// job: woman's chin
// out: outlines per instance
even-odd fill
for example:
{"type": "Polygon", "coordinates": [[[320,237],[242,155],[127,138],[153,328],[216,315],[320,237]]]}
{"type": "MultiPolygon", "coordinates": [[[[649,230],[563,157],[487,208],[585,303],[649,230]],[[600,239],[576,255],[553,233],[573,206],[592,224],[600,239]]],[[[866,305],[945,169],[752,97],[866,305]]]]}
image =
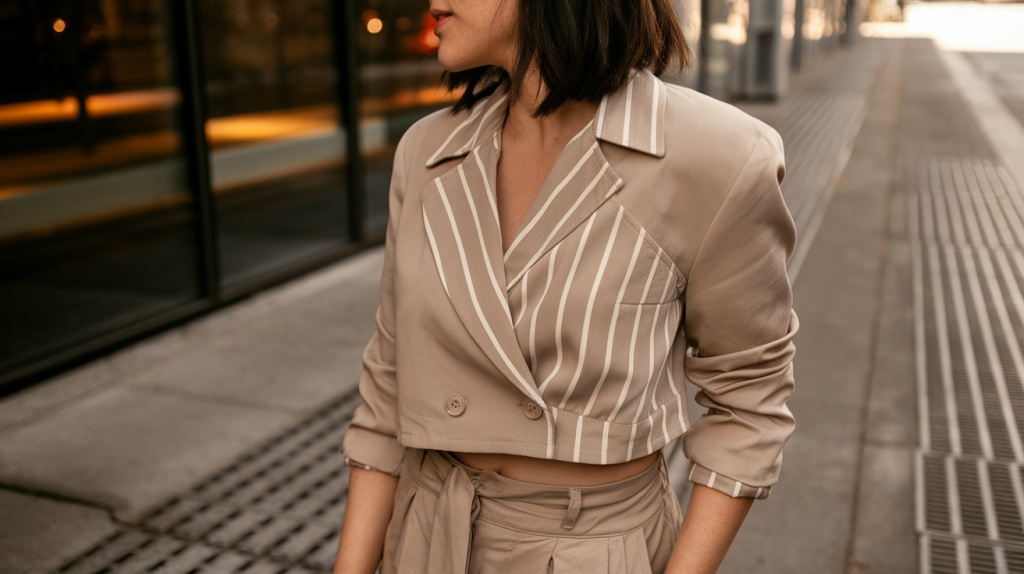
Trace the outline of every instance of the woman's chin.
{"type": "Polygon", "coordinates": [[[443,49],[439,49],[437,53],[438,55],[438,59],[442,67],[448,72],[459,72],[468,69],[462,65],[458,58],[453,58],[446,54],[443,49]]]}
{"type": "Polygon", "coordinates": [[[442,67],[448,72],[462,72],[482,65],[475,62],[468,58],[461,57],[457,54],[452,54],[450,50],[445,50],[442,42],[442,45],[437,52],[438,60],[442,67]]]}

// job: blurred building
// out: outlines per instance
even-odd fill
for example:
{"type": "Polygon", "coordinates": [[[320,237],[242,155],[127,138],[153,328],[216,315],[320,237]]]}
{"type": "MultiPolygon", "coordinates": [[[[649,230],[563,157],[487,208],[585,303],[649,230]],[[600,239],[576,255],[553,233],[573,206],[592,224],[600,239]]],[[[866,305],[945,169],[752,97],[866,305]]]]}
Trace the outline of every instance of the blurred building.
{"type": "MultiPolygon", "coordinates": [[[[64,367],[335,260],[383,239],[392,156],[397,140],[414,121],[455,99],[442,88],[427,0],[0,0],[0,394],[64,367]]],[[[857,8],[844,0],[696,0],[676,5],[700,66],[668,79],[724,99],[783,96],[790,67],[802,64],[856,30],[857,8]]]]}

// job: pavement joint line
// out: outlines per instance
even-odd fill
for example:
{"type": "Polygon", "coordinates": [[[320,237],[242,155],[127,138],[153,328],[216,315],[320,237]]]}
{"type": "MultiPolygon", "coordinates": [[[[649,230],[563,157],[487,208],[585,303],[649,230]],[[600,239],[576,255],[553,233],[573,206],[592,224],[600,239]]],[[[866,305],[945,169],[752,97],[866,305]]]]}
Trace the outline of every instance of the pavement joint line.
{"type": "MultiPolygon", "coordinates": [[[[197,392],[171,388],[152,384],[129,385],[123,388],[129,391],[137,391],[141,393],[174,397],[186,400],[192,400],[205,403],[251,409],[282,414],[299,416],[303,417],[312,416],[321,410],[317,408],[309,409],[297,409],[271,405],[255,401],[250,401],[213,394],[205,394],[197,392]]],[[[327,399],[328,402],[333,402],[333,399],[327,399]]],[[[348,395],[346,394],[334,398],[348,395]]]]}
{"type": "Polygon", "coordinates": [[[18,485],[10,484],[0,481],[0,489],[9,491],[29,496],[41,498],[53,501],[73,504],[102,511],[107,513],[113,522],[124,525],[129,524],[116,518],[112,507],[104,505],[84,499],[25,487],[18,485]]]}

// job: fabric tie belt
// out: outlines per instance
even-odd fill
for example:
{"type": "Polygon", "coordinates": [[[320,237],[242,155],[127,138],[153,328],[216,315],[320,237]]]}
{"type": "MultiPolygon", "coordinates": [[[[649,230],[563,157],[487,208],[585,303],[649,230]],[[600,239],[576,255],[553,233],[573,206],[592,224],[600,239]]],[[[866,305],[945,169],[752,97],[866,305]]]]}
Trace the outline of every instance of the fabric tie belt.
{"type": "Polygon", "coordinates": [[[465,574],[469,570],[473,552],[475,531],[487,524],[488,540],[494,535],[494,528],[508,529],[532,548],[528,561],[543,560],[543,565],[518,564],[532,572],[534,566],[545,568],[550,557],[556,573],[575,571],[588,560],[611,561],[602,568],[587,568],[588,574],[650,572],[643,527],[663,514],[667,507],[671,512],[670,518],[661,520],[673,531],[666,534],[669,551],[681,518],[660,461],[634,477],[611,484],[585,487],[554,486],[513,480],[491,471],[480,471],[467,467],[448,453],[432,450],[409,449],[402,468],[402,484],[396,497],[395,532],[391,533],[390,556],[400,567],[386,558],[383,573],[465,574]]]}
{"type": "MultiPolygon", "coordinates": [[[[471,478],[461,464],[453,464],[444,482],[439,494],[437,511],[431,533],[430,552],[428,558],[428,572],[432,574],[449,574],[467,571],[472,543],[473,525],[480,514],[481,504],[478,490],[482,481],[476,476],[471,478]]],[[[566,513],[561,525],[563,529],[572,530],[582,507],[582,487],[568,487],[569,501],[566,513]]]]}

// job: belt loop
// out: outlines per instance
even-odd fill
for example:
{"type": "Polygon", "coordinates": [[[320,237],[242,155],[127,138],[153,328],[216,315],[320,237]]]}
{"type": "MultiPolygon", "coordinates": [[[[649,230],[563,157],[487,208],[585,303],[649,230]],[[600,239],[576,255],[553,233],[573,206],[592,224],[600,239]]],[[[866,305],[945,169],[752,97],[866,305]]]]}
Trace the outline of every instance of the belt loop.
{"type": "Polygon", "coordinates": [[[569,489],[569,496],[570,498],[567,512],[561,524],[561,528],[569,530],[573,529],[579,514],[582,504],[582,489],[577,487],[569,489]]]}

